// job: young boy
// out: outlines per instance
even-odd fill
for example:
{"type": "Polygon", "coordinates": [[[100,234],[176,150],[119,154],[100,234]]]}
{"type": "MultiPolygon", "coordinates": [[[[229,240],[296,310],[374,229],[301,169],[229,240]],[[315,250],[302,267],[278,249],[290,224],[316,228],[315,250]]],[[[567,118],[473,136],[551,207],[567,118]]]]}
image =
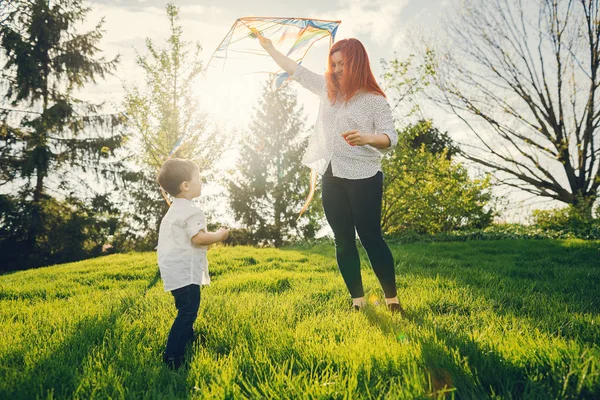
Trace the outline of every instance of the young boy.
{"type": "Polygon", "coordinates": [[[207,246],[226,239],[229,233],[228,229],[222,227],[214,233],[206,232],[206,221],[203,211],[192,204],[192,199],[201,196],[202,183],[197,165],[191,161],[182,159],[170,159],[163,164],[158,176],[159,185],[174,198],[170,208],[161,221],[158,242],[158,263],[165,290],[172,293],[178,313],[171,328],[163,355],[163,361],[171,368],[177,369],[183,364],[185,346],[193,340],[193,325],[197,317],[200,301],[200,285],[210,285],[207,258],[207,246]]]}

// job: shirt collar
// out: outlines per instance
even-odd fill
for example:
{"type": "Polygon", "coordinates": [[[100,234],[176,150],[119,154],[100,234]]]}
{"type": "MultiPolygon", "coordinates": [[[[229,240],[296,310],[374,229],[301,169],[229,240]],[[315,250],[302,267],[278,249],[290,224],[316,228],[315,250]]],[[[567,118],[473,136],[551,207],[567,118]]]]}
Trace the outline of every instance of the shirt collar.
{"type": "Polygon", "coordinates": [[[180,203],[184,204],[187,203],[191,203],[191,200],[189,200],[185,198],[173,198],[173,203],[180,203]]]}

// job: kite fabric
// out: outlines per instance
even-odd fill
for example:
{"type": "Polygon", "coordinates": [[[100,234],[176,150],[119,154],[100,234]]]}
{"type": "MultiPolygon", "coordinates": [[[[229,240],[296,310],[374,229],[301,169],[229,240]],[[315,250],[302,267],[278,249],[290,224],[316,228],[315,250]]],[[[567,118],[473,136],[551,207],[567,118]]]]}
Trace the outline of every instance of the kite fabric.
{"type": "Polygon", "coordinates": [[[338,27],[341,21],[335,21],[299,18],[247,17],[237,19],[228,33],[213,54],[207,65],[206,70],[208,74],[218,71],[224,73],[238,75],[250,72],[259,73],[270,73],[273,77],[273,87],[278,90],[290,76],[282,70],[274,70],[277,66],[256,39],[256,32],[272,41],[275,48],[288,57],[300,63],[312,45],[323,38],[330,37],[329,46],[333,44],[338,27]]]}

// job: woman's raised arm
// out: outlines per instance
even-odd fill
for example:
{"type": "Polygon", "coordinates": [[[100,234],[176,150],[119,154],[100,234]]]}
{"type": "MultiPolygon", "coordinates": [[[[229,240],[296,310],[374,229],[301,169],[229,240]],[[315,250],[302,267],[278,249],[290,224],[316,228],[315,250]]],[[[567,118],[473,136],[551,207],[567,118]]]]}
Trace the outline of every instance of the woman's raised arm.
{"type": "Polygon", "coordinates": [[[259,40],[260,44],[269,54],[273,59],[279,66],[281,68],[287,72],[290,76],[294,74],[298,65],[295,61],[282,54],[282,53],[276,50],[271,40],[261,35],[257,30],[253,30],[253,32],[259,40]]]}

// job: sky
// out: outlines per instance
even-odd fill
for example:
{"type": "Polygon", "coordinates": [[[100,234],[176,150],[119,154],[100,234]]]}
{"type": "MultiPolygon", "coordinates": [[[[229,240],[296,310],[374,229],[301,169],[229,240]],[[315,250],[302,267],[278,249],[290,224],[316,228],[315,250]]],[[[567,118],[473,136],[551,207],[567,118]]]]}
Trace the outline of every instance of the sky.
{"type": "MultiPolygon", "coordinates": [[[[342,20],[335,40],[356,36],[368,50],[375,77],[381,76],[380,58],[392,59],[395,52],[402,57],[412,52],[405,36],[409,25],[420,27],[435,28],[443,12],[454,0],[437,1],[429,0],[321,1],[310,0],[298,2],[294,6],[288,2],[275,3],[271,1],[207,1],[197,2],[185,0],[174,2],[181,8],[180,16],[185,40],[199,42],[203,48],[202,56],[206,65],[210,57],[237,18],[245,16],[279,16],[342,20]]],[[[140,83],[140,68],[135,65],[136,50],[145,55],[145,39],[150,38],[157,44],[161,44],[170,32],[165,11],[166,1],[129,1],[103,0],[89,2],[92,11],[88,14],[87,27],[91,27],[103,17],[105,34],[99,46],[108,58],[120,54],[121,62],[116,76],[93,87],[86,87],[85,96],[121,98],[124,84],[140,83]]],[[[214,77],[209,77],[200,83],[199,92],[202,109],[217,118],[232,122],[243,124],[249,120],[261,83],[260,79],[249,80],[239,77],[243,83],[231,88],[224,88],[210,84],[214,77]],[[229,90],[235,93],[222,93],[229,90]],[[240,96],[240,90],[246,91],[240,96]]],[[[327,55],[327,40],[323,40],[311,49],[304,61],[304,65],[318,72],[323,72],[327,55]]],[[[317,104],[305,93],[299,93],[310,121],[316,117],[317,104]]]]}
{"type": "MultiPolygon", "coordinates": [[[[202,57],[205,64],[238,17],[247,16],[299,17],[342,21],[335,40],[353,37],[358,38],[367,50],[375,76],[379,78],[382,73],[380,59],[404,58],[416,51],[411,39],[411,32],[425,32],[430,36],[440,30],[444,17],[456,9],[459,0],[349,0],[344,1],[314,0],[287,2],[234,0],[204,1],[179,0],[174,2],[179,8],[184,40],[200,43],[203,48],[202,57]]],[[[102,18],[106,19],[103,26],[105,33],[99,47],[107,58],[120,55],[121,61],[115,76],[97,84],[86,87],[82,97],[91,100],[109,100],[115,107],[119,107],[124,92],[123,85],[141,84],[142,70],[135,64],[136,52],[146,54],[145,42],[147,37],[162,46],[169,33],[169,25],[165,10],[166,1],[154,0],[103,0],[87,2],[91,9],[84,28],[91,28],[102,18]]],[[[249,122],[260,92],[262,79],[246,76],[231,78],[228,86],[210,77],[200,80],[197,89],[201,109],[227,130],[235,131],[249,122]]],[[[435,125],[455,139],[462,140],[468,132],[458,119],[430,104],[423,111],[425,116],[433,119],[435,125]]],[[[531,196],[511,190],[508,194],[510,201],[510,210],[503,210],[501,221],[524,221],[534,203],[525,200],[531,196]]],[[[302,64],[316,72],[323,72],[327,55],[326,39],[310,50],[302,64]]],[[[313,124],[317,114],[318,104],[314,96],[294,83],[309,126],[313,124]]],[[[221,168],[231,168],[233,160],[229,158],[222,161],[221,168]]],[[[470,167],[473,176],[481,172],[477,167],[470,167]]],[[[540,203],[534,208],[547,208],[547,203],[540,203]]],[[[496,194],[507,194],[502,190],[496,194]]]]}

